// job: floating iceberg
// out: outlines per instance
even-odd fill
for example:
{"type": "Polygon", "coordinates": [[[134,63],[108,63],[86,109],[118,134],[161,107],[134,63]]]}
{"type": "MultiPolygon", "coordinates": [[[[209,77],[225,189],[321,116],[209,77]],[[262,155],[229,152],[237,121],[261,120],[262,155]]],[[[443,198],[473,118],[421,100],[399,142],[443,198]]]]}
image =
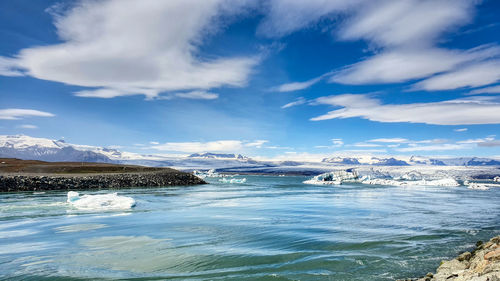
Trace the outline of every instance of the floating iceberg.
{"type": "Polygon", "coordinates": [[[487,190],[491,188],[499,188],[500,186],[500,184],[484,183],[473,182],[465,181],[464,184],[465,185],[470,189],[481,190],[487,190]]]}
{"type": "Polygon", "coordinates": [[[236,184],[234,183],[238,184],[241,184],[246,182],[246,178],[240,178],[242,179],[234,178],[223,178],[218,180],[223,183],[225,183],[236,184]]]}
{"type": "Polygon", "coordinates": [[[196,170],[193,171],[193,175],[194,175],[200,178],[204,179],[208,177],[211,178],[222,177],[224,176],[220,174],[215,171],[215,169],[211,169],[206,172],[204,172],[196,170]]]}
{"type": "Polygon", "coordinates": [[[353,169],[343,170],[337,171],[321,174],[303,182],[304,184],[323,185],[338,185],[343,183],[347,181],[352,182],[356,182],[359,178],[358,173],[353,169]]]}
{"type": "Polygon", "coordinates": [[[426,179],[418,180],[384,179],[376,179],[364,178],[359,181],[363,184],[378,185],[404,186],[436,186],[457,187],[461,185],[454,179],[452,178],[446,178],[434,180],[424,180],[426,179]]]}
{"type": "Polygon", "coordinates": [[[346,170],[342,170],[321,174],[303,182],[305,184],[328,185],[339,185],[345,182],[355,182],[364,184],[375,185],[407,186],[447,186],[451,187],[460,186],[460,184],[454,179],[450,177],[443,177],[439,174],[439,178],[431,177],[426,177],[419,172],[413,171],[397,176],[392,176],[386,173],[374,170],[371,170],[369,173],[362,176],[354,169],[348,169],[346,170]]]}
{"type": "Polygon", "coordinates": [[[70,191],[67,195],[67,202],[71,204],[74,207],[81,210],[117,210],[130,209],[136,205],[136,203],[134,199],[130,197],[122,196],[117,195],[117,193],[104,194],[92,195],[86,195],[80,196],[78,192],[70,191]]]}

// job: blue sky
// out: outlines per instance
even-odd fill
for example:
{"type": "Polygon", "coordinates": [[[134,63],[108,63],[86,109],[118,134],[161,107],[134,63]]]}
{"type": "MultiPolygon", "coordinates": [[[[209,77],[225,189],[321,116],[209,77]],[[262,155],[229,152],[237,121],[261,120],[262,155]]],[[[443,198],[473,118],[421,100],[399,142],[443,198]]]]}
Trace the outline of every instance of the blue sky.
{"type": "Polygon", "coordinates": [[[155,1],[50,1],[0,1],[0,134],[20,134],[57,139],[64,138],[71,143],[118,147],[122,150],[149,153],[189,153],[203,151],[235,152],[270,158],[309,159],[335,154],[433,155],[500,156],[500,3],[496,1],[374,1],[370,0],[302,1],[283,0],[267,1],[155,1]]]}

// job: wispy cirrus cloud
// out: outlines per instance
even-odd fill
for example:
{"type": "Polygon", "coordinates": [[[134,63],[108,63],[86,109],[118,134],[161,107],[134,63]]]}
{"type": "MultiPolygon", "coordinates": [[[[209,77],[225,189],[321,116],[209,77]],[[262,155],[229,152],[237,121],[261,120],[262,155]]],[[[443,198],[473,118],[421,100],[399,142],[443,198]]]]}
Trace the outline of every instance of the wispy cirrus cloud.
{"type": "MultiPolygon", "coordinates": [[[[246,85],[251,69],[260,61],[257,55],[248,56],[224,57],[218,56],[202,57],[197,51],[206,37],[216,33],[222,24],[221,17],[237,14],[241,12],[242,2],[220,0],[208,1],[167,1],[145,0],[138,6],[136,1],[125,0],[92,1],[82,0],[65,10],[55,8],[51,9],[61,43],[24,49],[12,58],[0,58],[0,75],[28,75],[39,79],[92,88],[76,92],[76,96],[108,98],[141,94],[149,98],[157,97],[160,92],[192,90],[206,90],[225,86],[240,87],[246,85]]],[[[193,98],[193,95],[182,95],[178,97],[193,98]]]]}
{"type": "Polygon", "coordinates": [[[373,121],[384,122],[398,122],[421,123],[440,125],[500,124],[500,102],[490,97],[479,97],[472,99],[458,99],[435,102],[404,104],[384,104],[379,100],[367,95],[344,94],[344,95],[331,96],[318,98],[316,102],[320,104],[326,104],[341,108],[316,117],[311,118],[312,121],[317,121],[333,119],[340,119],[357,117],[373,121]]]}
{"type": "Polygon", "coordinates": [[[22,119],[26,117],[54,117],[55,115],[51,113],[37,110],[29,109],[10,108],[8,109],[0,109],[0,119],[7,120],[15,120],[22,119]]]}
{"type": "Polygon", "coordinates": [[[500,92],[500,85],[496,85],[498,86],[494,86],[482,88],[470,91],[468,94],[470,95],[487,94],[499,94],[500,92]]]}
{"type": "Polygon", "coordinates": [[[308,88],[313,85],[317,83],[322,80],[324,76],[322,74],[322,76],[308,80],[309,81],[299,82],[294,82],[283,84],[273,89],[279,92],[289,92],[301,90],[308,88]]]}
{"type": "Polygon", "coordinates": [[[303,97],[299,97],[298,99],[292,102],[286,104],[281,107],[283,109],[292,107],[296,106],[301,105],[307,102],[303,97]]]}
{"type": "Polygon", "coordinates": [[[408,139],[404,138],[379,138],[377,139],[372,139],[367,141],[370,142],[387,143],[405,143],[409,141],[408,139]]]}
{"type": "Polygon", "coordinates": [[[344,141],[340,138],[333,138],[335,139],[331,139],[331,145],[323,145],[315,146],[315,148],[328,148],[328,149],[341,147],[342,146],[344,145],[344,141]]]}
{"type": "Polygon", "coordinates": [[[35,125],[27,124],[22,124],[24,125],[20,125],[19,128],[26,129],[35,129],[39,128],[35,125]]]}
{"type": "Polygon", "coordinates": [[[417,83],[414,85],[414,89],[418,89],[430,91],[445,90],[449,90],[468,87],[477,87],[492,84],[500,81],[500,60],[491,60],[487,61],[474,63],[468,66],[442,74],[437,75],[417,83]]]}
{"type": "Polygon", "coordinates": [[[19,69],[19,65],[17,60],[12,58],[2,57],[0,57],[0,75],[3,76],[13,76],[11,77],[20,76],[25,76],[24,72],[19,69]]]}
{"type": "Polygon", "coordinates": [[[343,13],[352,9],[358,4],[365,2],[367,0],[337,0],[333,1],[323,0],[297,1],[278,0],[268,2],[265,8],[265,18],[260,24],[257,31],[260,35],[273,38],[283,37],[301,29],[306,28],[317,22],[324,17],[333,16],[339,13],[343,13]]]}
{"type": "Polygon", "coordinates": [[[412,146],[401,148],[396,148],[395,150],[399,152],[406,152],[427,151],[438,151],[453,150],[472,149],[473,147],[467,144],[451,144],[448,143],[444,144],[433,145],[417,146],[412,146]]]}
{"type": "Polygon", "coordinates": [[[327,25],[338,40],[348,41],[361,40],[367,41],[372,46],[373,54],[360,61],[304,82],[294,82],[281,85],[277,89],[288,91],[305,89],[318,82],[325,76],[329,77],[328,81],[334,83],[362,85],[367,84],[401,83],[421,79],[425,79],[412,87],[413,90],[423,90],[430,91],[482,86],[494,83],[500,80],[498,72],[500,68],[496,62],[500,54],[498,46],[489,44],[466,50],[437,47],[437,43],[444,34],[471,22],[475,14],[475,7],[479,2],[465,0],[453,1],[449,0],[439,1],[424,0],[384,1],[356,1],[356,9],[347,1],[334,1],[326,3],[326,1],[298,2],[287,6],[282,1],[272,4],[266,19],[261,27],[265,30],[278,30],[272,35],[281,37],[319,22],[328,22],[336,24],[327,25]]]}
{"type": "Polygon", "coordinates": [[[262,145],[268,142],[267,140],[241,141],[239,140],[217,140],[219,141],[199,142],[177,142],[157,143],[149,147],[156,150],[164,151],[181,152],[189,153],[202,152],[236,152],[246,147],[253,148],[262,148],[262,145]]]}
{"type": "MultiPolygon", "coordinates": [[[[349,66],[348,66],[332,76],[329,81],[347,84],[369,84],[392,83],[399,83],[430,76],[434,74],[448,71],[452,71],[459,66],[472,63],[469,67],[472,69],[482,69],[487,67],[477,67],[474,63],[491,63],[483,61],[500,55],[500,47],[493,45],[486,45],[467,50],[450,50],[431,47],[420,49],[414,49],[398,48],[386,51],[349,66]]],[[[452,87],[450,79],[439,75],[417,83],[412,89],[432,90],[443,89],[452,87]],[[432,79],[436,79],[434,83],[432,79]]],[[[471,83],[479,86],[486,81],[476,81],[475,77],[469,77],[470,70],[463,70],[462,78],[469,79],[470,82],[464,82],[464,84],[471,83]]]]}
{"type": "Polygon", "coordinates": [[[247,147],[250,147],[261,148],[264,144],[270,142],[267,140],[254,140],[256,141],[248,142],[244,143],[243,145],[247,147]]]}
{"type": "Polygon", "coordinates": [[[499,147],[500,145],[500,140],[490,140],[492,141],[487,141],[478,143],[477,145],[480,147],[499,147]]]}

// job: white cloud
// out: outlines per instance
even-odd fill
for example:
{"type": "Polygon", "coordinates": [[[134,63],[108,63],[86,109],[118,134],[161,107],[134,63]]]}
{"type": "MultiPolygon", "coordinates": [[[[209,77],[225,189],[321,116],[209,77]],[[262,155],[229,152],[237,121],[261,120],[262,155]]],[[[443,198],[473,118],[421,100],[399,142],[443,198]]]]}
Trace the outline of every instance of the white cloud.
{"type": "Polygon", "coordinates": [[[339,32],[339,37],[346,40],[361,39],[365,39],[376,43],[382,46],[394,46],[409,45],[413,47],[416,45],[427,45],[434,41],[440,34],[454,27],[468,22],[473,12],[473,1],[458,1],[448,0],[440,1],[426,0],[422,1],[416,0],[404,0],[402,1],[371,1],[359,7],[358,12],[345,23],[343,28],[339,32]]]}
{"type": "Polygon", "coordinates": [[[339,138],[333,138],[335,139],[331,139],[332,144],[330,145],[323,145],[315,146],[315,148],[325,148],[329,149],[336,148],[343,146],[344,144],[343,140],[339,138]]]}
{"type": "Polygon", "coordinates": [[[160,143],[156,141],[150,141],[149,143],[152,145],[159,145],[160,143]]]}
{"type": "Polygon", "coordinates": [[[297,101],[291,102],[286,104],[281,107],[283,109],[295,106],[304,104],[305,102],[306,104],[306,100],[302,97],[301,97],[296,100],[297,101]]]}
{"type": "Polygon", "coordinates": [[[240,150],[243,146],[242,142],[237,140],[219,140],[221,141],[203,142],[170,142],[162,144],[156,145],[150,147],[157,150],[166,151],[186,152],[190,153],[206,151],[214,152],[231,151],[236,151],[240,150]]]}
{"type": "Polygon", "coordinates": [[[477,144],[487,142],[494,141],[494,137],[485,137],[487,138],[471,139],[460,141],[456,142],[459,144],[477,144]]]}
{"type": "Polygon", "coordinates": [[[337,151],[340,153],[344,152],[355,153],[385,153],[388,151],[385,149],[350,149],[348,150],[343,150],[337,151]]]}
{"type": "Polygon", "coordinates": [[[466,144],[451,144],[447,143],[447,144],[432,145],[424,146],[414,146],[402,148],[399,148],[395,149],[396,151],[403,152],[427,151],[435,151],[452,150],[456,150],[469,149],[473,148],[470,145],[466,144]]]}
{"type": "Polygon", "coordinates": [[[462,58],[453,52],[439,49],[419,50],[396,50],[382,53],[371,57],[365,60],[345,68],[332,76],[330,81],[347,84],[385,83],[405,82],[409,80],[428,76],[433,74],[451,69],[462,62],[462,58]]]}
{"type": "MultiPolygon", "coordinates": [[[[102,89],[88,90],[83,90],[75,92],[74,91],[74,95],[79,97],[100,98],[113,98],[121,96],[126,96],[135,95],[138,93],[136,92],[123,89],[101,88],[102,89]]],[[[146,95],[146,96],[151,98],[156,96],[158,92],[154,91],[147,91],[149,92],[142,91],[142,94],[146,95]]]]}
{"type": "Polygon", "coordinates": [[[24,74],[23,72],[19,70],[19,66],[17,60],[11,58],[1,57],[0,58],[0,75],[3,76],[14,76],[12,77],[19,76],[23,76],[24,74]]]}
{"type": "Polygon", "coordinates": [[[110,0],[106,1],[80,1],[69,10],[55,16],[55,25],[62,43],[25,49],[20,51],[15,62],[8,62],[25,71],[27,75],[40,79],[93,88],[75,93],[79,96],[108,98],[125,95],[141,94],[151,98],[157,96],[159,92],[186,90],[203,90],[225,86],[244,86],[253,67],[258,61],[258,57],[203,57],[197,50],[207,36],[215,33],[220,28],[222,16],[238,14],[242,5],[233,1],[218,0],[210,1],[167,1],[145,0],[138,5],[135,0],[110,0]]]}
{"type": "Polygon", "coordinates": [[[378,100],[366,95],[360,95],[347,94],[343,95],[333,96],[319,98],[315,101],[322,104],[327,104],[343,108],[327,112],[329,113],[316,117],[310,119],[316,121],[340,118],[346,118],[359,117],[373,121],[384,122],[399,122],[422,123],[440,125],[496,124],[500,123],[500,103],[486,97],[479,97],[475,99],[459,99],[436,102],[405,104],[383,104],[378,100]]]}
{"type": "Polygon", "coordinates": [[[266,140],[255,140],[255,141],[247,143],[244,144],[244,146],[248,147],[252,147],[261,148],[263,144],[268,143],[268,141],[266,140]]]}
{"type": "Polygon", "coordinates": [[[236,140],[218,140],[220,141],[200,142],[169,142],[161,144],[154,142],[150,142],[153,144],[150,148],[163,151],[170,151],[191,153],[198,152],[232,152],[239,151],[245,147],[256,148],[261,148],[263,144],[267,143],[269,141],[265,140],[244,141],[236,140]]]}
{"type": "Polygon", "coordinates": [[[331,140],[334,147],[339,147],[343,145],[345,143],[341,140],[343,139],[337,138],[335,139],[333,139],[331,140]]]}
{"type": "Polygon", "coordinates": [[[405,143],[409,141],[408,139],[402,138],[380,138],[376,139],[372,139],[367,141],[369,142],[373,142],[388,143],[405,143]]]}
{"type": "Polygon", "coordinates": [[[175,96],[180,98],[193,99],[198,99],[209,100],[216,99],[220,96],[217,94],[204,91],[190,91],[192,92],[180,93],[176,93],[175,96]]]}
{"type": "Polygon", "coordinates": [[[467,128],[457,128],[459,129],[454,129],[455,132],[464,132],[468,130],[467,128]]]}
{"type": "Polygon", "coordinates": [[[259,26],[258,29],[258,34],[270,37],[280,37],[285,36],[293,32],[310,26],[315,23],[323,17],[346,11],[354,7],[358,4],[364,2],[363,0],[311,0],[307,1],[295,0],[275,0],[269,2],[267,7],[266,16],[259,26]]]}
{"type": "Polygon", "coordinates": [[[35,129],[39,128],[35,125],[27,124],[23,124],[25,125],[20,125],[19,128],[28,129],[35,129]]]}
{"type": "Polygon", "coordinates": [[[11,108],[9,109],[0,109],[0,119],[7,120],[16,120],[21,119],[25,117],[54,117],[55,115],[51,113],[37,110],[27,109],[23,109],[11,108]]]}
{"type": "Polygon", "coordinates": [[[313,85],[319,82],[324,76],[324,75],[319,77],[303,82],[295,82],[279,85],[281,86],[276,87],[276,90],[280,92],[288,92],[302,90],[308,88],[313,85]]]}
{"type": "Polygon", "coordinates": [[[490,140],[492,141],[487,141],[478,143],[477,145],[480,147],[496,147],[500,146],[500,140],[490,140]]]}
{"type": "Polygon", "coordinates": [[[359,142],[361,143],[356,143],[351,146],[358,147],[380,147],[383,145],[373,143],[369,143],[359,142]]]}
{"type": "MultiPolygon", "coordinates": [[[[383,83],[398,83],[420,78],[424,78],[434,74],[452,70],[465,63],[482,61],[500,55],[500,47],[493,45],[484,45],[465,51],[430,48],[413,49],[398,48],[388,51],[383,52],[353,65],[349,66],[333,75],[330,79],[331,82],[350,84],[383,83]]],[[[422,88],[428,90],[433,90],[430,85],[428,88],[418,83],[415,88],[422,88]]],[[[474,78],[465,78],[474,80],[474,78]]]]}
{"type": "Polygon", "coordinates": [[[328,154],[322,153],[312,153],[302,152],[288,151],[281,154],[277,155],[273,157],[267,157],[257,156],[251,157],[254,159],[264,161],[288,161],[309,162],[321,162],[324,158],[328,157],[328,154]]]}
{"type": "Polygon", "coordinates": [[[482,88],[470,91],[469,94],[473,95],[480,94],[496,94],[500,93],[500,85],[496,85],[498,86],[494,86],[482,88]]]}
{"type": "Polygon", "coordinates": [[[337,28],[334,33],[341,40],[367,40],[375,54],[359,62],[308,81],[288,83],[277,87],[277,91],[292,91],[305,89],[318,82],[325,76],[330,76],[329,82],[349,84],[400,83],[417,79],[428,78],[411,88],[429,91],[482,86],[500,81],[500,69],[494,59],[500,55],[499,46],[491,45],[481,46],[468,50],[452,50],[437,47],[437,42],[444,33],[456,30],[460,26],[470,23],[475,13],[475,6],[479,1],[457,0],[444,0],[440,1],[426,0],[421,1],[417,0],[387,1],[382,0],[366,1],[305,1],[283,1],[274,1],[270,4],[266,17],[260,27],[260,31],[269,36],[284,36],[323,20],[323,24],[334,18],[337,28]]]}
{"type": "Polygon", "coordinates": [[[431,77],[414,85],[414,89],[421,89],[429,91],[442,90],[448,90],[467,87],[477,87],[495,83],[500,81],[500,60],[492,60],[494,61],[489,61],[477,63],[446,73],[431,77]]]}

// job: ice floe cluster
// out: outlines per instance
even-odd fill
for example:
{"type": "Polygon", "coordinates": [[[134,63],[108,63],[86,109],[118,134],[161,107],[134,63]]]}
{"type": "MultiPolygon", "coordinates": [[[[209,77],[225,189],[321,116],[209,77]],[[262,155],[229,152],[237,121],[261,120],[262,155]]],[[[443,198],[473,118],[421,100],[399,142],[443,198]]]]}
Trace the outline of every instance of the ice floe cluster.
{"type": "Polygon", "coordinates": [[[440,186],[453,187],[460,186],[460,183],[455,179],[445,174],[438,173],[431,175],[424,175],[417,171],[411,171],[397,175],[392,175],[389,173],[372,169],[368,171],[358,171],[354,168],[350,169],[334,171],[327,173],[321,174],[303,182],[304,184],[327,185],[339,185],[348,182],[354,182],[363,184],[376,185],[407,186],[440,186]]]}
{"type": "Polygon", "coordinates": [[[136,203],[134,199],[130,197],[117,195],[117,193],[102,194],[92,195],[86,195],[80,196],[78,192],[71,191],[67,193],[67,201],[71,206],[80,210],[88,210],[92,211],[96,210],[100,211],[105,210],[119,210],[130,209],[136,205],[136,203]]]}

